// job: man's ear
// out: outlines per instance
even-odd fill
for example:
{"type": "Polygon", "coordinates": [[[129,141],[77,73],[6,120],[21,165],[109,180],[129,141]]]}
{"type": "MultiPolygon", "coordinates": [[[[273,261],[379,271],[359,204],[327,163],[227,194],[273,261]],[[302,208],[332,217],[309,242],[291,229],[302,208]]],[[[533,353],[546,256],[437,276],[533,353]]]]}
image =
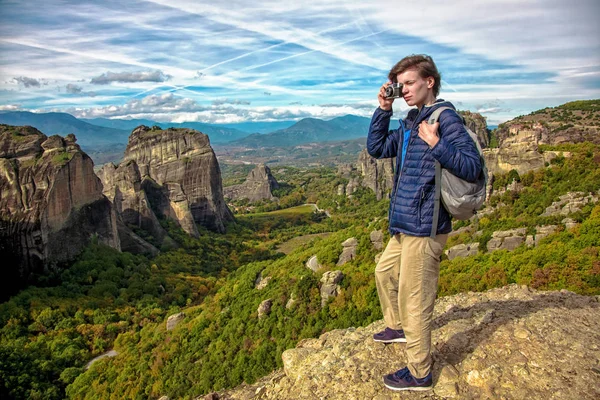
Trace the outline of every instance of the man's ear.
{"type": "Polygon", "coordinates": [[[427,85],[428,89],[432,89],[435,83],[435,79],[432,77],[428,77],[427,80],[427,85]]]}

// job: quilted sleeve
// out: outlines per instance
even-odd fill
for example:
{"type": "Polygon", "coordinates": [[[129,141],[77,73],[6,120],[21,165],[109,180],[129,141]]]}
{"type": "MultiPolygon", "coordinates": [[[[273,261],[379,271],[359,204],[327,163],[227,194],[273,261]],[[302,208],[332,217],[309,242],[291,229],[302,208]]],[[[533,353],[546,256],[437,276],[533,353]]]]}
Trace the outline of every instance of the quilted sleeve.
{"type": "Polygon", "coordinates": [[[399,130],[389,130],[390,119],[394,111],[386,111],[378,107],[372,117],[367,139],[367,148],[368,152],[371,156],[379,159],[396,157],[398,149],[399,139],[400,135],[399,130]]]}

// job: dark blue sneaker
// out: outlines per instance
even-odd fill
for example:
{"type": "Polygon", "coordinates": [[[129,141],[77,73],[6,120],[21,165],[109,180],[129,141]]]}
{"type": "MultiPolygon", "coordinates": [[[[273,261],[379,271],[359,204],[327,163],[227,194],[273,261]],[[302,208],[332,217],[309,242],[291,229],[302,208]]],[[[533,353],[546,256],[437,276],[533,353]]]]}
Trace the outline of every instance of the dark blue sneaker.
{"type": "Polygon", "coordinates": [[[406,338],[403,329],[395,330],[387,327],[382,331],[373,335],[373,339],[377,342],[388,343],[397,343],[395,342],[406,343],[406,338]]]}
{"type": "Polygon", "coordinates": [[[404,390],[423,391],[432,389],[432,375],[431,371],[425,378],[420,379],[413,377],[408,368],[406,367],[392,374],[387,375],[383,378],[385,386],[390,389],[398,391],[404,390]]]}

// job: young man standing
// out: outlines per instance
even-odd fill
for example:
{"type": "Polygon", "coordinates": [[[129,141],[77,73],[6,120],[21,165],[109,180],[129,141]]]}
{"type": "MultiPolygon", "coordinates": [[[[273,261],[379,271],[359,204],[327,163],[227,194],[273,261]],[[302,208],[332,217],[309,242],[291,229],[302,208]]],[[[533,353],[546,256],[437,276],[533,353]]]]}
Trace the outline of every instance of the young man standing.
{"type": "Polygon", "coordinates": [[[435,161],[440,162],[441,166],[462,179],[475,182],[483,169],[477,150],[452,104],[437,98],[441,84],[441,77],[433,60],[427,55],[411,55],[398,62],[391,70],[388,77],[391,82],[402,84],[402,96],[408,105],[417,107],[410,111],[397,130],[388,130],[394,98],[385,98],[385,92],[390,83],[383,84],[378,93],[379,106],[372,118],[367,141],[368,152],[375,158],[396,158],[395,182],[390,201],[389,216],[389,229],[392,236],[375,269],[376,285],[387,329],[374,335],[374,340],[385,343],[406,342],[407,367],[384,377],[385,386],[394,390],[427,390],[432,388],[431,327],[439,273],[440,258],[451,228],[451,216],[440,206],[436,237],[430,237],[433,222],[435,181],[435,161]],[[444,106],[453,108],[441,112],[438,123],[430,125],[426,122],[436,108],[444,106]]]}

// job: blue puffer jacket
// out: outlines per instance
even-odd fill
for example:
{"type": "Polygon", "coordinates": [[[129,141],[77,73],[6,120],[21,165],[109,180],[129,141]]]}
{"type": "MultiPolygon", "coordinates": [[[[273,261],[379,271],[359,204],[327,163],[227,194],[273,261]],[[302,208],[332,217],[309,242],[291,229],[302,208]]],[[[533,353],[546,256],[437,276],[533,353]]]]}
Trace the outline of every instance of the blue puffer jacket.
{"type": "MultiPolygon", "coordinates": [[[[439,142],[432,148],[418,136],[418,128],[421,121],[426,120],[436,108],[443,106],[454,108],[452,104],[439,99],[432,106],[423,106],[421,110],[411,109],[404,121],[400,120],[400,129],[388,131],[392,111],[385,111],[378,107],[372,118],[367,140],[367,148],[370,155],[376,158],[386,158],[397,157],[394,189],[391,195],[389,215],[389,229],[392,234],[402,233],[414,236],[429,236],[432,229],[435,183],[435,160],[439,161],[442,167],[447,169],[455,175],[468,181],[474,182],[480,174],[482,167],[478,152],[466,130],[460,116],[451,110],[444,110],[439,117],[440,126],[438,130],[439,142]],[[407,142],[405,159],[402,165],[402,145],[405,138],[407,142]]],[[[437,232],[442,234],[451,232],[451,217],[441,205],[438,223],[437,232]]]]}

